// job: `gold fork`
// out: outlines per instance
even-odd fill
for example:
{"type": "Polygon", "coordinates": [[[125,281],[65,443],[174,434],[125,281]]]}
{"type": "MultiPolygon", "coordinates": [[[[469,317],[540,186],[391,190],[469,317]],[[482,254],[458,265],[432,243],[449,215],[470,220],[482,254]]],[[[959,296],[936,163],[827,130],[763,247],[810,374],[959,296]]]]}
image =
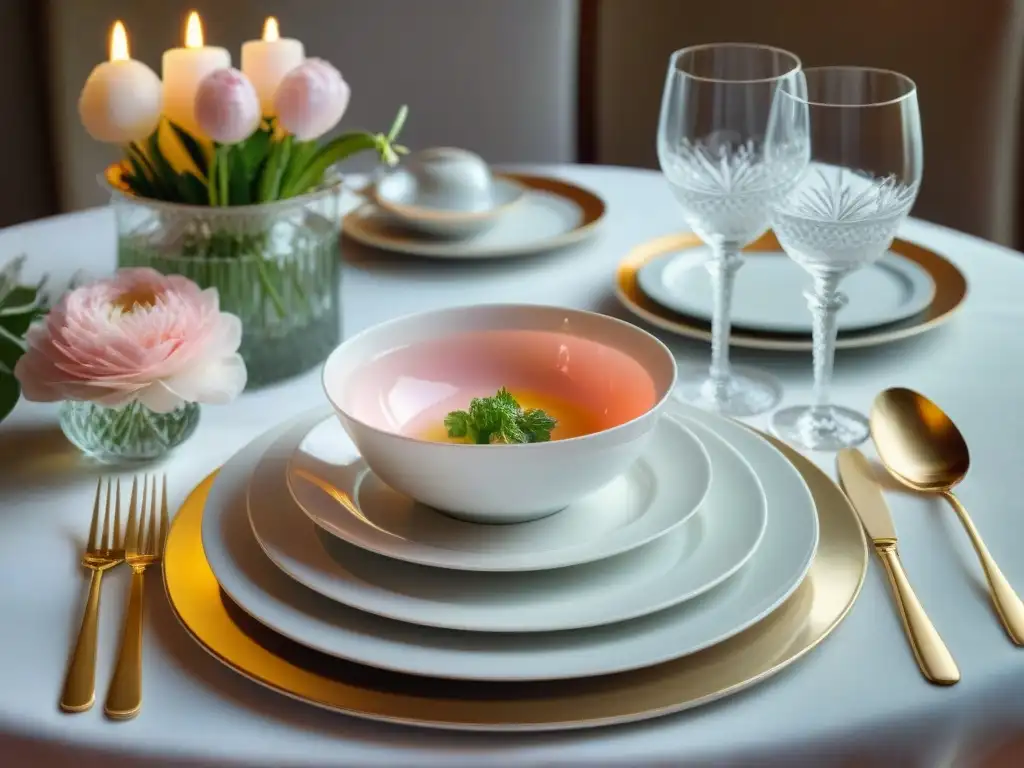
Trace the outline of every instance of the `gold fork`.
{"type": "Polygon", "coordinates": [[[81,561],[83,566],[91,572],[88,596],[76,644],[70,660],[60,700],[60,708],[67,713],[84,712],[94,704],[97,633],[97,622],[103,572],[125,560],[124,543],[121,537],[120,508],[120,482],[117,483],[113,527],[111,532],[111,480],[107,478],[102,530],[98,538],[103,478],[98,478],[96,493],[86,550],[81,561]]]}
{"type": "Polygon", "coordinates": [[[125,538],[126,561],[132,568],[131,586],[121,645],[113,677],[105,705],[105,714],[114,719],[130,719],[138,714],[142,703],[142,651],[144,572],[147,567],[159,561],[168,529],[167,487],[166,474],[163,479],[160,503],[159,522],[157,518],[157,478],[144,478],[141,503],[137,511],[136,500],[137,478],[134,482],[125,538]],[[149,504],[148,522],[147,518],[147,495],[149,504]]]}

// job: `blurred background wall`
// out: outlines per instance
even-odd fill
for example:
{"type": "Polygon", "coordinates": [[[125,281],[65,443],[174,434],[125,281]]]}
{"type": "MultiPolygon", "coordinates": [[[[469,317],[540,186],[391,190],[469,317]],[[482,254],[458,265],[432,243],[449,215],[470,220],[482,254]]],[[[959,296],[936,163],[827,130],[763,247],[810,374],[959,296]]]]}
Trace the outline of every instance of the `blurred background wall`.
{"type": "Polygon", "coordinates": [[[718,41],[767,43],[799,54],[805,66],[854,64],[897,70],[914,79],[918,86],[925,150],[924,181],[912,214],[1003,243],[1021,245],[1015,224],[1021,209],[1021,99],[1024,76],[1024,3],[1014,0],[978,0],[974,2],[937,2],[933,0],[832,0],[826,3],[803,0],[725,0],[714,5],[681,0],[594,0],[584,5],[586,24],[593,27],[585,85],[593,90],[581,122],[593,126],[589,144],[594,162],[656,167],[655,135],[662,85],[670,53],[684,46],[718,41]]]}
{"type": "Polygon", "coordinates": [[[0,187],[0,227],[50,214],[57,210],[57,177],[52,148],[52,124],[49,113],[48,62],[43,41],[45,33],[45,6],[38,0],[0,0],[0,165],[6,177],[0,187]]]}
{"type": "Polygon", "coordinates": [[[901,70],[918,81],[926,145],[925,181],[913,214],[1002,243],[1024,246],[1017,223],[1023,202],[1024,154],[1019,151],[1024,70],[1024,4],[1015,0],[984,0],[972,3],[936,3],[931,0],[771,0],[729,0],[714,4],[693,0],[168,0],[1,0],[0,13],[0,95],[7,110],[0,126],[6,170],[18,182],[0,185],[0,225],[106,202],[94,177],[117,153],[90,140],[78,123],[75,102],[90,68],[105,58],[109,25],[120,17],[128,27],[133,55],[159,71],[162,50],[182,43],[185,16],[194,6],[202,15],[208,42],[229,48],[237,65],[241,41],[259,37],[265,15],[277,15],[284,34],[303,39],[309,55],[326,57],[339,67],[354,90],[345,126],[384,130],[403,101],[413,110],[404,138],[413,147],[446,144],[472,148],[493,162],[588,162],[655,167],[655,134],[660,93],[669,53],[687,45],[725,40],[766,42],[795,51],[807,65],[854,63],[901,70]]]}

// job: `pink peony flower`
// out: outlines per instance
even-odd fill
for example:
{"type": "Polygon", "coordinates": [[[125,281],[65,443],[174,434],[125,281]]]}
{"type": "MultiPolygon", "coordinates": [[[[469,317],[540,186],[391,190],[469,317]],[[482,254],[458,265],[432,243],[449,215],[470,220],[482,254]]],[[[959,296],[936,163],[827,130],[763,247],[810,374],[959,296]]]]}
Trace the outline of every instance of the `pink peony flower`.
{"type": "Polygon", "coordinates": [[[348,106],[351,92],[349,87],[335,67],[322,59],[310,58],[287,74],[281,82],[275,94],[274,107],[280,124],[301,141],[316,139],[326,133],[338,124],[348,106]]]}
{"type": "Polygon", "coordinates": [[[200,83],[195,96],[194,111],[196,121],[200,129],[212,140],[225,144],[234,144],[244,140],[254,133],[261,121],[260,103],[254,87],[247,77],[239,70],[232,68],[223,68],[210,73],[200,83]]]}
{"type": "Polygon", "coordinates": [[[155,412],[169,413],[187,402],[221,404],[229,402],[243,390],[246,380],[246,368],[238,352],[242,330],[240,320],[232,314],[220,312],[217,289],[200,290],[196,284],[181,275],[165,276],[149,268],[121,269],[113,278],[84,285],[67,293],[40,324],[27,331],[27,351],[17,362],[14,372],[27,400],[50,402],[64,400],[91,401],[107,407],[118,407],[136,400],[155,412]]]}

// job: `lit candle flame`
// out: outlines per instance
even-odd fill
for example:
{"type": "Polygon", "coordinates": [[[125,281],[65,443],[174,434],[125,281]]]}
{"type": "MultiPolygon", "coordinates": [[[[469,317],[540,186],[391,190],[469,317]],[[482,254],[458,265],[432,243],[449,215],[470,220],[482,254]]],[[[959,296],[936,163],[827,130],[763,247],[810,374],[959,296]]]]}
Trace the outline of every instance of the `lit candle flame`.
{"type": "Polygon", "coordinates": [[[111,61],[126,60],[130,59],[126,30],[122,22],[118,19],[113,26],[110,41],[109,52],[111,61]]]}
{"type": "Polygon", "coordinates": [[[185,48],[202,48],[204,45],[203,31],[200,17],[196,11],[192,11],[189,16],[187,21],[185,39],[185,48]]]}
{"type": "Polygon", "coordinates": [[[266,18],[263,34],[263,41],[278,41],[280,36],[278,22],[276,18],[272,16],[266,18]]]}

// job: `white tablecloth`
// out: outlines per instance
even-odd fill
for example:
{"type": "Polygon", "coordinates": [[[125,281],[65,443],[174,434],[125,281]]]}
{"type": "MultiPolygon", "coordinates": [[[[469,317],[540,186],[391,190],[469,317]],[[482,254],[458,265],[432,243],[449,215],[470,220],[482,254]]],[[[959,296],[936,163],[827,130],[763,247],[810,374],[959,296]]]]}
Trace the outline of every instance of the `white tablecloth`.
{"type": "MultiPolygon", "coordinates": [[[[962,668],[962,683],[946,690],[926,684],[914,664],[880,568],[872,558],[863,593],[845,623],[810,656],[766,683],[712,706],[633,726],[563,734],[478,735],[441,733],[356,721],[284,699],[241,678],[208,656],[176,625],[154,578],[146,631],[144,712],[131,723],[108,723],[99,704],[86,714],[65,716],[56,708],[68,649],[78,625],[86,582],[76,565],[87,527],[96,470],[81,467],[58,430],[56,407],[22,402],[0,428],[0,766],[98,765],[117,755],[125,764],[169,765],[320,766],[622,766],[701,764],[975,766],[1000,747],[1014,755],[1004,765],[1024,764],[1024,653],[1006,638],[987,601],[982,575],[964,534],[943,502],[889,493],[906,568],[927,610],[962,668]]],[[[1024,509],[1021,502],[1022,373],[1024,364],[1024,260],[1018,253],[936,226],[911,220],[900,234],[938,250],[957,264],[970,280],[970,299],[950,324],[923,337],[878,349],[839,354],[835,379],[835,401],[867,410],[876,391],[903,384],[926,393],[946,408],[970,442],[973,464],[961,494],[1007,577],[1024,593],[1024,509]]],[[[624,316],[611,295],[612,270],[633,244],[682,228],[679,211],[658,173],[637,170],[572,166],[540,169],[595,189],[608,201],[608,218],[596,238],[570,250],[523,259],[471,264],[397,258],[346,245],[343,294],[345,329],[348,334],[401,314],[461,303],[523,301],[600,309],[624,316]]],[[[174,504],[249,439],[321,398],[317,371],[244,397],[230,406],[204,409],[200,429],[186,448],[168,461],[174,504]]],[[[102,274],[114,266],[114,231],[110,210],[95,210],[14,227],[0,235],[0,257],[25,251],[33,275],[49,272],[57,283],[79,269],[102,274]]],[[[112,670],[128,574],[115,572],[104,582],[96,694],[101,702],[112,670]]],[[[807,401],[811,380],[810,355],[736,355],[736,359],[767,366],[784,379],[786,405],[807,401]]],[[[661,335],[685,358],[705,360],[708,348],[661,335]]],[[[832,473],[832,455],[813,457],[832,473]]]]}

